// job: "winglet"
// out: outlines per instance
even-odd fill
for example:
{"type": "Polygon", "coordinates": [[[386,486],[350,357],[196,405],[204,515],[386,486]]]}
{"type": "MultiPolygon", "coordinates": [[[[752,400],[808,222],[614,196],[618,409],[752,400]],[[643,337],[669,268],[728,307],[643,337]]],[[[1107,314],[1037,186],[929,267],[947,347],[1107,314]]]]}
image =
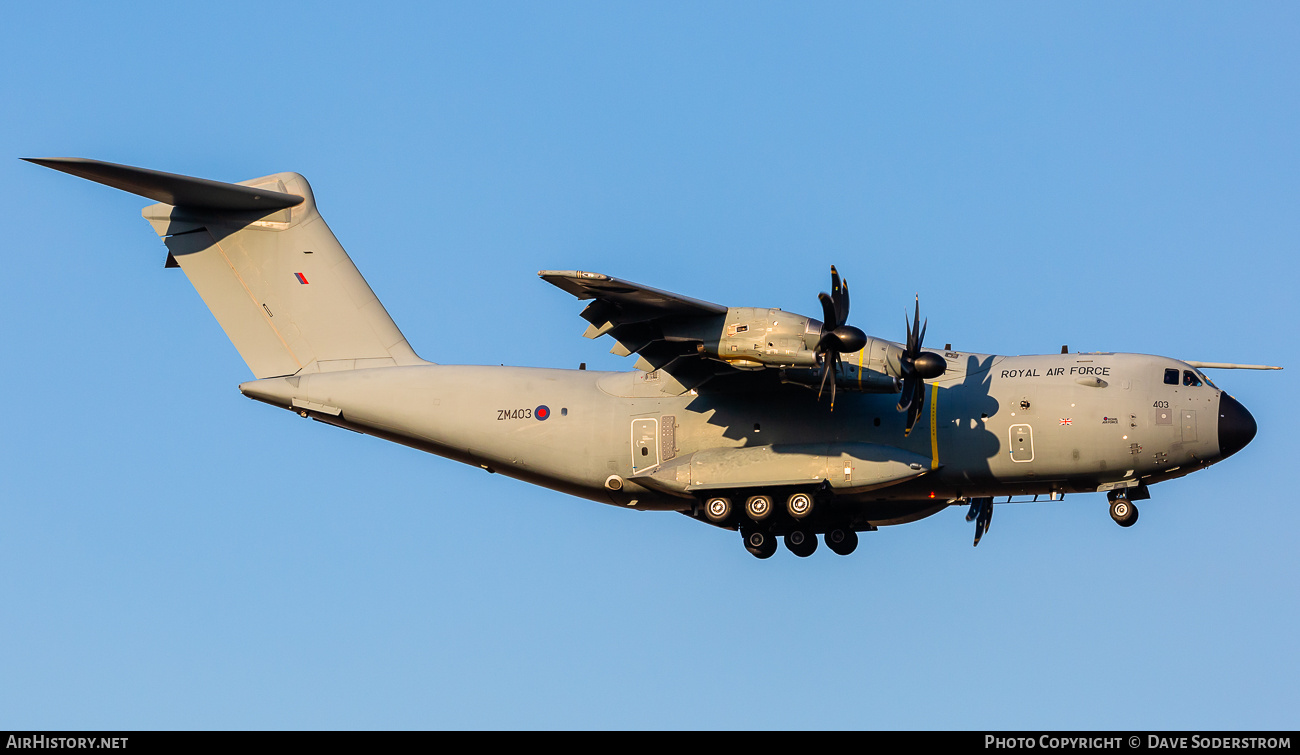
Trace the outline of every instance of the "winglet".
{"type": "Polygon", "coordinates": [[[263,189],[82,158],[21,158],[29,162],[80,177],[166,204],[213,211],[242,212],[256,211],[269,212],[296,206],[305,200],[301,196],[263,189]]]}

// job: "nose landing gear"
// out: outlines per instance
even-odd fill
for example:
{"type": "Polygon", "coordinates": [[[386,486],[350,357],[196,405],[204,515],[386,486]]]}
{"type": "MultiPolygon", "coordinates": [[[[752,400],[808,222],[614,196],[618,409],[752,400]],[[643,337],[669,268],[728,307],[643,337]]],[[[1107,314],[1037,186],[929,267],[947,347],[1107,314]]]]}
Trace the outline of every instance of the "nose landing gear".
{"type": "Polygon", "coordinates": [[[1113,520],[1122,527],[1130,527],[1138,521],[1138,510],[1132,501],[1149,499],[1150,495],[1145,485],[1139,485],[1123,491],[1110,491],[1107,496],[1110,503],[1110,514],[1113,520]]]}
{"type": "Polygon", "coordinates": [[[1111,501],[1110,514],[1113,520],[1122,527],[1129,527],[1137,522],[1139,513],[1137,507],[1127,499],[1123,498],[1116,498],[1111,501]]]}

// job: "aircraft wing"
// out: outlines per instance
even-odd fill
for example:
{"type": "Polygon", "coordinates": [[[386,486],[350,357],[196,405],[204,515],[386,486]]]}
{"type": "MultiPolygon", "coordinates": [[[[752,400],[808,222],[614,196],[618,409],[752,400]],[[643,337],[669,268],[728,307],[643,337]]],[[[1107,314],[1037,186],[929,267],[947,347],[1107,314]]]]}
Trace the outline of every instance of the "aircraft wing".
{"type": "Polygon", "coordinates": [[[728,307],[660,290],[598,273],[579,271],[539,271],[539,277],[582,300],[592,300],[580,315],[590,324],[583,336],[593,338],[608,334],[618,342],[610,352],[623,356],[638,354],[637,367],[646,371],[665,370],[686,389],[695,387],[718,375],[741,372],[727,364],[704,355],[703,344],[711,339],[715,343],[725,323],[728,307]]]}
{"type": "Polygon", "coordinates": [[[581,271],[539,271],[539,277],[582,300],[594,299],[607,305],[617,308],[622,315],[630,317],[647,316],[713,316],[726,314],[727,307],[687,297],[597,273],[581,271]]]}

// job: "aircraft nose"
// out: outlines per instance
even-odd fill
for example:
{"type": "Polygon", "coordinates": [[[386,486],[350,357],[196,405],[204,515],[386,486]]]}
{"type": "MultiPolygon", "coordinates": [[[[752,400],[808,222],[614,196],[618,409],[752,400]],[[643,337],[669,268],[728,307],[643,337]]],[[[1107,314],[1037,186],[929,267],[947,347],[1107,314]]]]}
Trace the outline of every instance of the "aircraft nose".
{"type": "Polygon", "coordinates": [[[1218,434],[1221,457],[1225,458],[1235,453],[1248,444],[1254,437],[1257,431],[1257,424],[1253,417],[1243,405],[1226,393],[1221,393],[1218,424],[1218,434]]]}

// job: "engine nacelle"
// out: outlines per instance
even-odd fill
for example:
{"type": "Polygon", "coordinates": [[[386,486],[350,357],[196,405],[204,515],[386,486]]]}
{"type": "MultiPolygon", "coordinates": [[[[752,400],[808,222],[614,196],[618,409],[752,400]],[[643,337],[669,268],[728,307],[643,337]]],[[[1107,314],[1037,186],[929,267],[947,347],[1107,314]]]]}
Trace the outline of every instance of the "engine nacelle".
{"type": "MultiPolygon", "coordinates": [[[[862,351],[842,355],[840,364],[833,374],[838,390],[867,393],[898,393],[901,389],[899,361],[903,349],[897,344],[877,338],[868,338],[862,351]]],[[[783,382],[800,385],[818,390],[822,383],[822,371],[819,366],[811,369],[801,368],[781,369],[781,378],[783,382]]]]}
{"type": "MultiPolygon", "coordinates": [[[[818,388],[823,376],[815,349],[822,336],[823,322],[777,308],[729,308],[726,315],[709,319],[691,318],[661,323],[665,340],[695,343],[699,354],[725,362],[736,369],[755,370],[779,368],[784,382],[818,388]]],[[[889,341],[868,337],[862,350],[841,355],[841,362],[835,376],[838,389],[871,393],[897,393],[900,389],[902,346],[889,341]]]]}
{"type": "Polygon", "coordinates": [[[701,354],[727,363],[739,369],[760,369],[776,367],[813,367],[818,364],[815,349],[822,332],[822,322],[776,308],[729,308],[725,316],[702,321],[698,318],[662,324],[664,335],[670,341],[692,340],[699,343],[698,349],[701,354]]]}

